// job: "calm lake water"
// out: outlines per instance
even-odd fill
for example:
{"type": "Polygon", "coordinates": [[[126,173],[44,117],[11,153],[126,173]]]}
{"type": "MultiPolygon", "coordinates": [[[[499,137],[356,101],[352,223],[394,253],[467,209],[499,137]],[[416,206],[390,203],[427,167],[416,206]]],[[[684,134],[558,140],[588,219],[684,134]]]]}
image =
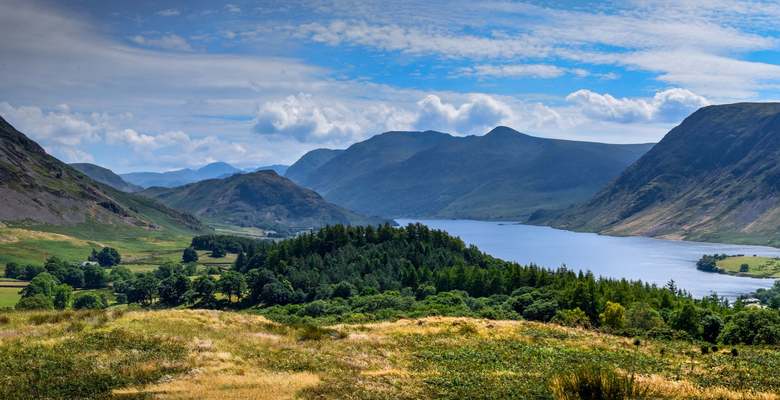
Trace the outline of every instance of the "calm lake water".
{"type": "Polygon", "coordinates": [[[398,224],[405,225],[411,222],[420,222],[432,228],[443,230],[496,257],[525,264],[532,263],[550,268],[555,268],[564,265],[573,270],[589,270],[598,276],[636,280],[663,285],[672,279],[680,286],[699,298],[713,292],[732,299],[741,294],[772,286],[774,280],[737,277],[720,274],[702,272],[696,269],[695,262],[704,254],[718,253],[775,256],[780,256],[780,249],[768,247],[664,240],[640,237],[617,237],[567,231],[550,228],[509,223],[463,220],[420,220],[398,219],[398,224]]]}

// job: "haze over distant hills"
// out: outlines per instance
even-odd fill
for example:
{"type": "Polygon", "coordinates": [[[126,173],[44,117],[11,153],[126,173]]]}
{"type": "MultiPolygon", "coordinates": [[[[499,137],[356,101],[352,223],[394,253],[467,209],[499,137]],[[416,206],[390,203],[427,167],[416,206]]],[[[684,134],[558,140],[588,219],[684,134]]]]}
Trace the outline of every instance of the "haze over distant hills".
{"type": "Polygon", "coordinates": [[[566,211],[558,216],[539,218],[532,222],[549,224],[566,229],[597,231],[609,234],[658,236],[696,240],[742,242],[779,245],[780,238],[780,103],[741,103],[706,107],[695,112],[672,130],[650,151],[612,183],[584,204],[566,211]]]}
{"type": "Polygon", "coordinates": [[[109,169],[90,163],[71,163],[70,166],[78,170],[96,181],[107,185],[124,192],[136,192],[144,189],[140,186],[136,185],[127,182],[118,175],[109,169]]]}
{"type": "Polygon", "coordinates": [[[166,187],[175,187],[207,179],[223,177],[238,173],[245,172],[227,163],[221,162],[215,162],[196,169],[189,169],[189,168],[165,172],[134,172],[119,175],[127,182],[146,188],[155,186],[166,187]]]}
{"type": "Polygon", "coordinates": [[[108,229],[139,228],[152,230],[169,229],[191,232],[200,231],[205,228],[194,217],[171,209],[149,199],[122,192],[97,182],[75,169],[47,154],[40,146],[0,118],[0,199],[2,203],[0,210],[0,221],[39,225],[73,225],[95,222],[105,225],[108,229]]]}
{"type": "Polygon", "coordinates": [[[156,199],[171,207],[192,213],[208,222],[246,227],[255,227],[274,230],[287,233],[332,224],[379,224],[387,221],[377,218],[368,218],[327,202],[319,195],[311,190],[300,187],[288,179],[280,176],[273,171],[268,170],[244,174],[236,174],[226,178],[206,180],[174,188],[153,187],[139,193],[156,199]]]}
{"type": "Polygon", "coordinates": [[[560,209],[587,199],[651,148],[651,144],[618,145],[539,138],[523,134],[506,127],[497,127],[484,136],[455,137],[435,131],[415,132],[388,132],[351,146],[345,150],[315,150],[305,155],[288,169],[287,176],[299,183],[320,193],[328,200],[347,208],[366,214],[390,217],[422,217],[523,220],[538,209],[560,209]]]}

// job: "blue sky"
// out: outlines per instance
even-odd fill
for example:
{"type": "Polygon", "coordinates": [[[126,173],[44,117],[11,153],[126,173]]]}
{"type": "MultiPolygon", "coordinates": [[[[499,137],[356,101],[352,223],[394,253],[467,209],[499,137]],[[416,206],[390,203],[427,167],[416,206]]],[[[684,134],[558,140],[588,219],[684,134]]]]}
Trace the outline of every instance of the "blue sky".
{"type": "Polygon", "coordinates": [[[52,2],[0,0],[0,114],[62,160],[94,162],[121,172],[193,167],[220,160],[242,167],[293,162],[305,152],[318,147],[344,147],[383,131],[433,129],[458,135],[481,134],[500,124],[537,136],[618,143],[656,141],[692,111],[704,105],[742,101],[771,101],[780,97],[780,59],[777,23],[780,18],[780,5],[773,2],[693,1],[545,2],[268,1],[264,2],[148,1],[120,2],[92,1],[52,2]]]}

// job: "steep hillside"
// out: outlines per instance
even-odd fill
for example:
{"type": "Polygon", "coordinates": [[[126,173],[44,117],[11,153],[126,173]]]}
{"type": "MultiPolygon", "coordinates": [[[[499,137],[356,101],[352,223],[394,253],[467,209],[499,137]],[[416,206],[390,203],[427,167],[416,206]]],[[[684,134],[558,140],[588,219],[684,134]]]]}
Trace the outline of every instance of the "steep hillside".
{"type": "Polygon", "coordinates": [[[242,170],[223,162],[216,162],[207,165],[195,170],[191,169],[184,169],[159,173],[160,172],[135,172],[120,175],[126,181],[144,188],[156,186],[165,187],[174,187],[183,185],[208,179],[220,178],[243,172],[242,170]]]}
{"type": "Polygon", "coordinates": [[[668,133],[659,144],[628,169],[615,181],[582,206],[576,207],[555,218],[537,221],[568,229],[589,230],[621,235],[642,235],[713,241],[728,241],[780,245],[780,124],[780,103],[741,103],[706,107],[697,111],[668,133]]]}
{"type": "Polygon", "coordinates": [[[131,193],[142,190],[142,187],[127,182],[118,175],[109,169],[94,164],[86,163],[74,163],[69,165],[78,170],[96,181],[112,187],[118,190],[131,193]]]}
{"type": "Polygon", "coordinates": [[[271,171],[259,171],[254,173],[234,175],[223,179],[212,179],[174,188],[150,188],[140,193],[158,200],[171,207],[189,212],[210,222],[247,227],[256,227],[286,232],[323,226],[329,224],[377,224],[385,221],[379,219],[367,218],[327,202],[315,192],[301,187],[271,171]]]}
{"type": "Polygon", "coordinates": [[[341,153],[344,150],[320,149],[316,149],[304,154],[299,160],[289,167],[284,176],[298,183],[303,183],[308,181],[310,174],[329,161],[341,153]]]}
{"type": "MultiPolygon", "coordinates": [[[[522,220],[538,209],[559,209],[588,198],[649,149],[651,144],[618,145],[547,139],[525,135],[506,127],[499,127],[484,136],[454,137],[440,132],[388,132],[352,146],[302,177],[295,178],[300,183],[317,191],[330,201],[362,213],[392,217],[427,217],[522,220]]],[[[295,171],[297,163],[289,169],[295,171]]]]}
{"type": "Polygon", "coordinates": [[[0,118],[0,213],[0,221],[33,225],[72,226],[97,222],[116,229],[137,228],[148,230],[175,229],[179,231],[199,231],[204,229],[194,217],[170,209],[156,202],[117,190],[97,182],[46,153],[44,149],[8,124],[4,119],[0,118]]]}

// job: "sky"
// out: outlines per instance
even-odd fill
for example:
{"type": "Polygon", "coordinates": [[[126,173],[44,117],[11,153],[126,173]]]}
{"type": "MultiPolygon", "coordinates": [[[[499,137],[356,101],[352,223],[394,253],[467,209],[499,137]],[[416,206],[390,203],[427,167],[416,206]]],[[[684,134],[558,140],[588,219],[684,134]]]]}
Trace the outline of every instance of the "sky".
{"type": "Polygon", "coordinates": [[[171,170],[222,161],[244,168],[280,163],[291,164],[310,149],[342,148],[389,130],[435,130],[458,135],[480,135],[501,124],[534,136],[615,143],[655,142],[694,110],[706,105],[746,101],[772,101],[780,97],[780,3],[723,1],[516,2],[494,1],[260,1],[76,1],[0,0],[0,115],[64,162],[93,162],[119,172],[171,170]]]}

